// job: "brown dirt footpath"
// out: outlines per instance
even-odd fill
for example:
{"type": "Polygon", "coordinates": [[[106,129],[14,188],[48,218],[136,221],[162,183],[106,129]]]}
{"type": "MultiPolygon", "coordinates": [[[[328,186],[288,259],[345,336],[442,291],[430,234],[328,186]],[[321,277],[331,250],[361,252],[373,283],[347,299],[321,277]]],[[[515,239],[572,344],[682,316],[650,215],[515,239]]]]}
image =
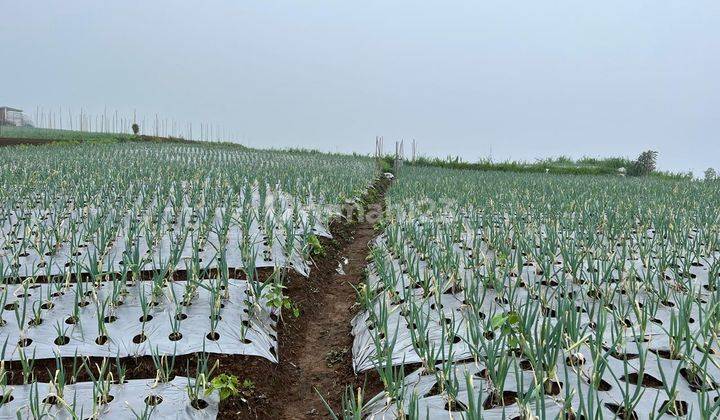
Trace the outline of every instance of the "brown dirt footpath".
{"type": "MultiPolygon", "coordinates": [[[[255,371],[239,377],[252,379],[256,385],[255,397],[250,402],[250,407],[235,413],[240,418],[243,414],[262,419],[287,419],[328,418],[329,414],[315,391],[316,388],[338,413],[346,385],[365,388],[366,395],[371,396],[383,390],[379,378],[374,371],[356,376],[353,371],[351,353],[353,338],[350,334],[350,321],[357,312],[355,291],[352,286],[362,282],[370,248],[370,242],[380,233],[374,230],[375,219],[367,217],[355,222],[335,222],[331,227],[333,239],[321,241],[326,253],[324,257],[316,259],[308,279],[292,273],[286,293],[301,307],[301,316],[295,319],[285,314],[285,323],[280,325],[278,333],[279,345],[279,364],[255,371]],[[345,275],[338,274],[336,270],[339,260],[348,258],[348,264],[344,266],[345,275]]],[[[389,184],[388,180],[380,180],[373,186],[377,194],[370,194],[366,208],[384,209],[384,193],[389,184]]],[[[222,409],[221,418],[232,418],[227,410],[222,409]]]]}

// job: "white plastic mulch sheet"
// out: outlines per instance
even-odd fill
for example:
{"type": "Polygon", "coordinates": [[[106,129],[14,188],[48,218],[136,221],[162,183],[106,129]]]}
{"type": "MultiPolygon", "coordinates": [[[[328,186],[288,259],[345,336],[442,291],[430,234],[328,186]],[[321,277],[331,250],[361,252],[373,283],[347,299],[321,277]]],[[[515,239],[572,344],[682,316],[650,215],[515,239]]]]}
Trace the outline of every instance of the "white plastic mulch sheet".
{"type": "MultiPolygon", "coordinates": [[[[423,298],[423,289],[410,287],[410,280],[399,261],[385,252],[387,262],[392,265],[397,276],[395,295],[401,297],[408,293],[413,296],[413,300],[429,318],[427,330],[431,341],[435,343],[439,353],[444,355],[440,349],[449,347],[447,340],[443,340],[441,321],[445,323],[446,338],[450,330],[460,339],[452,345],[455,360],[471,356],[465,341],[468,337],[466,314],[468,306],[463,304],[463,292],[451,293],[450,286],[442,287],[445,292],[439,295],[440,303],[439,307],[435,295],[423,298]]],[[[381,293],[374,303],[376,308],[388,307],[388,339],[396,338],[393,354],[395,364],[413,363],[421,361],[412,344],[411,325],[404,315],[408,302],[394,302],[385,293],[381,293]]],[[[355,370],[359,372],[374,367],[375,346],[369,314],[366,310],[357,315],[352,322],[352,332],[355,337],[353,348],[353,361],[355,370]]],[[[671,314],[676,308],[660,305],[657,309],[654,321],[647,323],[646,334],[648,342],[643,344],[652,350],[667,349],[669,344],[666,330],[670,324],[671,314]]],[[[582,318],[585,326],[593,321],[586,310],[596,313],[602,305],[599,300],[588,298],[588,286],[573,283],[568,275],[566,281],[566,292],[573,295],[576,308],[583,307],[582,318]]],[[[480,283],[479,288],[484,297],[478,316],[482,321],[488,321],[495,314],[502,314],[510,308],[510,302],[503,302],[494,289],[484,288],[480,283]]],[[[527,283],[537,283],[540,290],[548,292],[550,297],[555,296],[554,287],[539,284],[545,277],[538,275],[535,263],[528,263],[518,275],[527,283]]],[[[708,264],[701,267],[692,267],[690,273],[697,284],[708,284],[708,264]]],[[[628,339],[623,351],[637,353],[633,327],[625,331],[628,339]]],[[[689,327],[692,334],[698,331],[700,315],[694,305],[690,310],[691,323],[689,327]]],[[[476,277],[478,273],[464,266],[465,277],[459,284],[477,283],[476,277]]],[[[368,283],[372,289],[377,288],[381,282],[371,263],[368,283]]],[[[526,302],[528,292],[526,288],[518,288],[513,297],[514,302],[526,302]]],[[[425,261],[417,261],[422,276],[434,276],[425,261]]],[[[627,300],[623,294],[618,293],[611,299],[615,306],[627,305],[627,300]]],[[[628,325],[638,325],[640,321],[632,310],[627,316],[628,325]]],[[[645,274],[641,261],[634,261],[636,273],[641,277],[645,274]]],[[[384,237],[378,237],[375,242],[376,247],[385,249],[384,237]]],[[[638,290],[636,300],[643,301],[647,295],[645,291],[638,290]]],[[[548,316],[557,309],[551,305],[543,310],[548,316]]],[[[607,328],[605,337],[610,343],[612,330],[607,328]]],[[[555,266],[559,273],[562,267],[559,256],[555,266]]],[[[455,244],[457,253],[462,253],[460,246],[455,244]]],[[[712,347],[720,354],[716,344],[712,347]]],[[[480,272],[486,272],[484,266],[480,272]]],[[[547,316],[542,313],[538,317],[547,316]]]]}
{"type": "Polygon", "coordinates": [[[63,400],[69,407],[59,402],[52,404],[42,402],[54,400],[47,397],[57,396],[57,391],[48,383],[35,383],[31,385],[8,386],[12,389],[12,400],[0,406],[0,419],[25,419],[42,417],[56,419],[85,419],[89,418],[126,419],[142,418],[143,413],[150,415],[146,418],[159,419],[216,419],[218,412],[219,397],[216,391],[200,398],[207,404],[195,404],[198,408],[194,408],[186,391],[189,379],[182,377],[175,377],[172,381],[165,383],[157,383],[153,380],[130,380],[123,384],[110,384],[110,401],[104,404],[97,404],[93,393],[94,383],[88,382],[66,385],[63,391],[63,400]],[[36,397],[39,401],[40,412],[33,414],[29,405],[36,397]],[[147,399],[151,405],[146,404],[147,399]]]}
{"type": "MultiPolygon", "coordinates": [[[[483,295],[476,314],[464,301],[464,291],[450,291],[448,281],[439,281],[442,292],[423,296],[423,288],[410,286],[406,265],[400,263],[386,248],[384,236],[375,241],[376,247],[382,249],[389,269],[397,277],[394,290],[385,290],[372,263],[367,285],[378,293],[373,304],[375,313],[388,312],[388,332],[380,337],[368,311],[361,312],[352,321],[354,369],[359,373],[375,367],[377,339],[384,345],[394,342],[392,349],[392,365],[406,365],[423,361],[413,345],[413,333],[424,328],[413,324],[407,315],[410,301],[419,308],[427,325],[424,329],[437,360],[454,360],[460,389],[457,400],[467,405],[468,394],[465,379],[465,371],[470,373],[474,384],[473,397],[485,400],[491,388],[484,377],[473,375],[484,368],[481,364],[463,363],[472,357],[468,342],[473,342],[467,317],[473,316],[481,331],[472,331],[478,336],[491,329],[489,325],[493,316],[504,313],[528,301],[528,289],[518,287],[511,298],[514,305],[502,294],[479,283],[480,273],[460,262],[461,270],[466,276],[457,283],[465,287],[473,283],[479,287],[477,294],[483,295]]],[[[640,348],[648,350],[644,365],[645,385],[640,385],[642,396],[634,410],[643,419],[650,413],[657,414],[668,397],[663,385],[672,388],[675,384],[679,401],[687,403],[687,409],[698,413],[698,394],[683,376],[676,376],[679,369],[688,365],[661,356],[670,346],[667,330],[671,324],[672,311],[678,310],[671,305],[658,307],[653,322],[639,320],[632,311],[623,315],[627,328],[607,328],[602,339],[609,346],[619,334],[623,334],[622,347],[616,349],[617,357],[606,356],[603,360],[608,364],[602,376],[606,386],[596,392],[606,418],[614,417],[609,405],[623,402],[622,392],[634,394],[633,374],[638,372],[640,348]],[[646,322],[645,336],[638,340],[637,331],[641,322],[646,322]],[[627,379],[623,359],[629,357],[627,379]]],[[[559,395],[545,397],[547,418],[553,418],[560,412],[566,392],[575,392],[571,405],[576,408],[580,401],[577,394],[581,389],[587,401],[589,384],[578,380],[578,376],[588,378],[592,370],[592,355],[584,344],[575,351],[583,354],[585,362],[582,366],[567,366],[566,355],[561,351],[557,363],[557,376],[564,385],[559,395]]],[[[449,412],[445,406],[447,401],[440,395],[426,395],[436,382],[434,375],[426,375],[420,370],[405,378],[407,404],[414,392],[419,395],[418,406],[421,417],[441,419],[464,418],[463,412],[449,412]]],[[[571,296],[575,311],[581,312],[581,328],[587,327],[596,319],[591,316],[612,307],[628,307],[627,296],[618,292],[605,304],[589,295],[588,285],[573,282],[569,276],[565,276],[565,293],[571,296]]],[[[543,300],[531,296],[530,301],[538,305],[536,325],[544,318],[549,318],[552,326],[559,314],[553,300],[557,285],[542,285],[543,278],[534,263],[527,263],[518,275],[527,284],[537,284],[543,300]]],[[[720,352],[715,342],[708,356],[698,348],[692,351],[694,362],[708,368],[710,401],[719,396],[720,384],[720,352]],[[707,356],[712,359],[710,363],[702,363],[707,356]]],[[[396,405],[378,395],[369,411],[376,418],[395,418],[396,405]]],[[[517,369],[524,382],[524,391],[519,389],[512,367],[506,378],[505,389],[512,392],[530,391],[533,372],[517,369]]],[[[519,405],[513,404],[482,411],[486,418],[512,418],[519,415],[519,405]]],[[[689,274],[698,285],[707,284],[709,263],[692,267],[689,274]]],[[[690,308],[689,334],[694,335],[699,331],[701,318],[696,305],[690,308]]],[[[434,275],[426,262],[417,259],[421,277],[434,275]]],[[[632,261],[638,277],[645,275],[641,261],[632,261]]],[[[651,301],[644,290],[637,290],[637,302],[651,301]]],[[[563,280],[561,260],[559,256],[555,266],[563,280]]],[[[456,244],[455,251],[461,255],[465,248],[456,244]]],[[[487,343],[493,339],[485,337],[487,343]]]]}
{"type": "MultiPolygon", "coordinates": [[[[38,358],[71,357],[76,355],[104,357],[149,355],[153,352],[161,354],[188,354],[203,351],[214,353],[260,356],[277,363],[277,339],[274,331],[276,310],[265,305],[264,301],[251,305],[247,290],[248,281],[231,279],[228,283],[227,298],[221,300],[220,317],[216,329],[217,336],[207,337],[211,330],[210,321],[212,298],[209,290],[199,285],[194,291],[195,296],[188,307],[182,304],[188,282],[176,281],[164,286],[155,306],[149,308],[149,317],[145,321],[145,341],[136,343],[133,339],[141,333],[143,316],[140,295],[144,294],[148,302],[152,301],[152,282],[140,282],[127,286],[127,294],[122,305],[110,309],[108,304],[104,317],[108,340],[101,344],[95,341],[99,338],[98,314],[103,312],[99,308],[112,294],[113,282],[107,282],[96,288],[91,284],[83,283],[83,295],[76,298],[77,283],[37,284],[25,290],[22,285],[10,285],[3,315],[4,326],[0,327],[0,344],[8,341],[3,360],[18,360],[22,349],[26,356],[38,358]],[[176,322],[182,337],[175,341],[171,340],[172,324],[176,322]],[[40,310],[42,321],[39,325],[32,325],[33,308],[40,310]],[[77,302],[84,302],[79,305],[79,322],[69,323],[77,302]],[[25,317],[23,328],[17,323],[23,313],[25,317]],[[58,329],[69,340],[59,339],[58,329]]],[[[206,286],[215,280],[202,280],[200,284],[206,286]]]]}
{"type": "MultiPolygon", "coordinates": [[[[49,215],[47,209],[32,209],[21,219],[12,213],[3,219],[0,232],[13,231],[24,232],[27,237],[15,238],[0,233],[0,267],[3,275],[20,277],[62,274],[68,272],[89,272],[92,265],[99,265],[104,272],[122,272],[130,269],[124,259],[139,266],[139,270],[158,270],[166,268],[171,260],[178,260],[171,268],[182,271],[200,243],[201,247],[197,251],[200,261],[200,268],[216,268],[223,251],[228,268],[244,268],[240,246],[243,237],[249,237],[251,244],[249,254],[255,256],[254,267],[291,267],[303,275],[308,275],[309,267],[302,257],[302,237],[306,232],[325,237],[332,237],[321,221],[338,212],[334,206],[311,203],[298,208],[298,213],[294,214],[291,198],[282,193],[271,193],[266,196],[263,215],[254,214],[247,229],[240,225],[241,214],[247,210],[239,207],[231,209],[217,208],[211,216],[211,228],[203,242],[196,235],[199,229],[198,212],[191,207],[185,206],[179,216],[174,215],[172,207],[166,206],[158,219],[154,213],[99,214],[95,208],[70,209],[66,216],[49,215]],[[61,232],[68,238],[72,229],[78,229],[74,236],[80,240],[74,245],[69,238],[57,245],[51,233],[45,233],[48,237],[40,237],[40,232],[59,223],[61,232]],[[218,229],[227,210],[232,212],[232,220],[228,228],[225,248],[221,249],[218,229]],[[104,251],[99,248],[99,231],[90,235],[84,230],[91,223],[105,223],[103,241],[108,243],[104,251]],[[293,223],[292,217],[297,216],[292,229],[293,252],[286,256],[284,251],[287,241],[286,223],[293,223]],[[260,216],[276,225],[270,242],[259,221],[260,216]],[[157,231],[161,232],[156,243],[149,238],[157,231]],[[30,246],[19,247],[29,239],[30,246]],[[109,225],[108,220],[120,220],[109,225]],[[129,226],[134,226],[132,234],[129,226]],[[49,252],[55,246],[55,252],[49,252]]],[[[253,193],[254,212],[259,209],[259,194],[256,189],[253,193]]]]}
{"type": "MultiPolygon", "coordinates": [[[[649,354],[645,375],[645,383],[655,385],[640,387],[623,380],[623,362],[610,358],[606,360],[609,364],[603,375],[604,385],[601,390],[592,388],[587,381],[578,381],[574,369],[581,369],[588,378],[592,367],[592,360],[586,355],[585,365],[578,367],[568,367],[569,373],[566,377],[563,368],[557,374],[564,387],[557,396],[545,396],[542,404],[535,400],[529,407],[532,413],[542,418],[555,418],[559,415],[567,392],[576,410],[580,403],[579,394],[586,398],[596,395],[598,399],[594,404],[601,409],[602,418],[615,419],[613,404],[622,404],[624,392],[633,395],[637,392],[642,396],[634,410],[640,418],[648,418],[648,414],[654,413],[655,418],[677,418],[671,414],[657,415],[668,396],[656,380],[662,380],[656,356],[649,354]],[[617,381],[609,371],[619,372],[617,381]]],[[[437,375],[425,373],[423,367],[407,375],[404,381],[403,407],[406,413],[415,395],[419,418],[438,419],[466,419],[469,407],[477,407],[487,403],[490,398],[491,385],[483,372],[485,368],[483,363],[455,363],[452,373],[458,384],[457,400],[461,403],[454,407],[454,411],[448,411],[447,400],[437,392],[437,375]],[[469,378],[472,389],[467,388],[469,378]],[[470,399],[475,403],[471,406],[470,399]]],[[[505,384],[505,391],[516,395],[520,389],[524,392],[532,392],[533,372],[516,365],[510,367],[505,384]]],[[[398,410],[396,403],[390,403],[380,394],[373,398],[366,410],[367,418],[378,419],[395,419],[398,410]]],[[[505,406],[488,404],[482,410],[482,417],[489,419],[511,419],[521,415],[520,405],[510,404],[505,406]]],[[[697,394],[681,380],[677,382],[678,400],[687,403],[687,413],[699,413],[697,394]]],[[[673,375],[679,362],[660,359],[665,375],[673,375]]],[[[629,370],[628,377],[637,372],[629,370]]],[[[720,373],[715,367],[714,374],[720,373]]]]}

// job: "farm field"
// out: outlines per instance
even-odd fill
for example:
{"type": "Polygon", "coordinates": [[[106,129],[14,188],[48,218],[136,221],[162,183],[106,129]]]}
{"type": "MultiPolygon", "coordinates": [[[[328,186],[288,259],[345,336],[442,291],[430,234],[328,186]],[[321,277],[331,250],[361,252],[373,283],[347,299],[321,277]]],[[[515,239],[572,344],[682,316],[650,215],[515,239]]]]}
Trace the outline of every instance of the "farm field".
{"type": "Polygon", "coordinates": [[[0,149],[0,402],[1,418],[292,418],[323,417],[380,419],[579,418],[715,418],[720,411],[718,320],[718,183],[649,177],[585,176],[480,171],[406,165],[390,181],[373,158],[302,151],[260,151],[225,144],[133,142],[4,147],[0,149]]]}
{"type": "Polygon", "coordinates": [[[276,364],[280,353],[276,327],[283,317],[292,317],[298,309],[283,292],[290,276],[302,279],[309,275],[312,256],[322,251],[321,242],[329,239],[330,222],[340,216],[340,203],[360,197],[377,176],[374,162],[368,158],[301,152],[248,151],[243,148],[215,145],[143,143],[8,147],[0,149],[0,300],[2,364],[0,368],[0,418],[44,418],[201,418],[230,417],[218,405],[224,391],[241,385],[229,383],[218,368],[230,371],[256,357],[276,364]]]}
{"type": "Polygon", "coordinates": [[[720,53],[720,1],[485,2],[369,1],[73,1],[61,3],[0,0],[2,52],[0,75],[0,420],[720,420],[720,117],[720,53]]]}
{"type": "Polygon", "coordinates": [[[385,391],[359,399],[349,391],[344,402],[345,417],[392,418],[544,418],[717,418],[719,410],[718,309],[718,203],[720,192],[717,183],[639,179],[499,173],[416,167],[404,168],[387,194],[388,209],[383,234],[374,242],[368,276],[357,295],[364,310],[353,319],[353,363],[355,371],[378,370],[385,391]]]}
{"type": "Polygon", "coordinates": [[[53,141],[88,141],[86,140],[99,141],[130,140],[134,135],[123,133],[112,133],[81,131],[77,130],[25,127],[3,126],[0,129],[0,145],[7,142],[19,143],[22,141],[46,142],[53,141]]]}

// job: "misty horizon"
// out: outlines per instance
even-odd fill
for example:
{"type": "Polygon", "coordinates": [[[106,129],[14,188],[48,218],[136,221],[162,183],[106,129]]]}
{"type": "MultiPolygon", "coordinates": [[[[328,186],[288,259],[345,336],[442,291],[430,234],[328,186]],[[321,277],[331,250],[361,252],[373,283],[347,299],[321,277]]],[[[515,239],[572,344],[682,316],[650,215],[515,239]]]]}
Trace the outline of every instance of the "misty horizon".
{"type": "Polygon", "coordinates": [[[40,1],[25,4],[1,1],[6,18],[0,32],[4,41],[0,104],[22,108],[32,118],[37,107],[101,114],[105,111],[163,117],[181,124],[213,124],[244,145],[260,148],[298,147],[331,152],[373,153],[375,135],[384,135],[387,153],[396,139],[417,140],[417,154],[432,157],[459,156],[470,162],[481,159],[533,161],[550,157],[635,157],[644,150],[658,150],[658,169],[701,174],[708,167],[719,167],[716,137],[720,124],[714,114],[720,103],[720,55],[720,5],[714,2],[624,3],[581,4],[568,1],[546,4],[524,1],[512,4],[459,2],[448,4],[368,2],[358,5],[323,2],[285,4],[277,2],[211,2],[201,5],[170,2],[103,4],[83,0],[61,5],[40,1]]]}

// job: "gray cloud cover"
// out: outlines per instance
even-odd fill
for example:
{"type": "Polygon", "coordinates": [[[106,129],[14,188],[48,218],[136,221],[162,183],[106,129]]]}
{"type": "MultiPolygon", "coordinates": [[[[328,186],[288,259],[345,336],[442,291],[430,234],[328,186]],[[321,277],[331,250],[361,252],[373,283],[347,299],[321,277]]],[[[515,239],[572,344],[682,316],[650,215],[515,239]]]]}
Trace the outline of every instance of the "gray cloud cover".
{"type": "Polygon", "coordinates": [[[304,146],[334,151],[372,152],[374,135],[384,133],[386,140],[416,137],[421,154],[441,156],[458,154],[471,161],[488,155],[491,148],[495,159],[531,159],[563,154],[574,156],[636,155],[647,147],[659,150],[661,169],[702,171],[709,166],[720,167],[718,135],[720,123],[720,1],[489,1],[426,2],[410,1],[138,1],[106,2],[79,0],[65,2],[0,0],[1,22],[0,103],[34,109],[35,105],[81,108],[99,112],[105,107],[171,116],[179,120],[214,121],[242,134],[243,140],[256,147],[304,146]]]}

